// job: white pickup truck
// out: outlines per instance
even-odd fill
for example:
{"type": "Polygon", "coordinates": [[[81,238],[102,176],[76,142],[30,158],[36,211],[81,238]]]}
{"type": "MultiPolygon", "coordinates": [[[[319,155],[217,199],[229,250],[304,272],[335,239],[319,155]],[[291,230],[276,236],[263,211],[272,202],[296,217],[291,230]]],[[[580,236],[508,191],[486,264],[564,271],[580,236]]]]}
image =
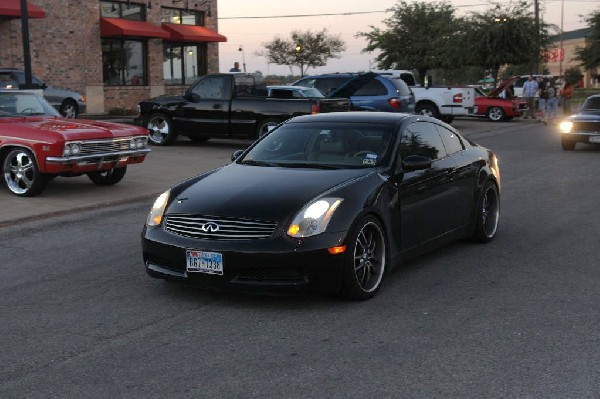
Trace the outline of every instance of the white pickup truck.
{"type": "Polygon", "coordinates": [[[401,79],[405,81],[411,89],[415,97],[415,113],[431,116],[442,120],[450,124],[455,116],[468,116],[473,113],[475,98],[475,88],[464,86],[420,86],[416,85],[416,80],[412,72],[405,70],[385,70],[383,71],[372,71],[392,79],[401,79]]]}

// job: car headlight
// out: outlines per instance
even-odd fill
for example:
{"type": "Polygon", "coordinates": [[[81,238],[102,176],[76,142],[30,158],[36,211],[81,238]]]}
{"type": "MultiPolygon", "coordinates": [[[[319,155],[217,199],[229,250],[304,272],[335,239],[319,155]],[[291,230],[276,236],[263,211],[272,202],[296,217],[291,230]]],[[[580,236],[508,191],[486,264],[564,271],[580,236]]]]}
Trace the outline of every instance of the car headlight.
{"type": "Polygon", "coordinates": [[[288,229],[287,234],[292,237],[296,238],[313,236],[324,232],[334,212],[344,199],[338,198],[330,198],[321,198],[306,205],[294,218],[288,229]]]}
{"type": "Polygon", "coordinates": [[[573,126],[573,122],[569,121],[562,121],[559,126],[561,132],[564,133],[570,133],[572,130],[573,126]]]}
{"type": "Polygon", "coordinates": [[[65,143],[65,145],[63,151],[63,156],[78,155],[81,151],[81,143],[75,142],[71,142],[69,143],[65,143]]]}
{"type": "Polygon", "coordinates": [[[130,148],[131,150],[142,149],[146,147],[147,138],[145,137],[135,137],[130,140],[130,148]]]}
{"type": "Polygon", "coordinates": [[[155,201],[148,215],[146,223],[147,226],[157,226],[161,224],[166,206],[167,205],[170,193],[170,190],[167,190],[160,195],[155,201]]]}

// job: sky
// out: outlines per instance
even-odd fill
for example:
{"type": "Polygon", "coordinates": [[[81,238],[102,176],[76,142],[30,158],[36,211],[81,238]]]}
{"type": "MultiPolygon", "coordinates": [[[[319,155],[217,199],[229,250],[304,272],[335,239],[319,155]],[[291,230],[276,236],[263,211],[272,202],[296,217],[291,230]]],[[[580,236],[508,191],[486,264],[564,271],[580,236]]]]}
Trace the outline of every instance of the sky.
{"type": "MultiPolygon", "coordinates": [[[[368,32],[372,30],[371,25],[385,30],[384,20],[393,14],[384,12],[396,4],[396,0],[320,0],[218,0],[218,32],[228,38],[227,42],[219,43],[220,63],[220,71],[228,71],[237,60],[242,68],[244,61],[248,72],[260,71],[264,74],[290,75],[289,67],[267,64],[265,57],[256,55],[263,45],[277,37],[288,40],[293,30],[318,32],[325,28],[329,34],[338,35],[346,44],[346,49],[339,59],[330,59],[326,66],[308,69],[309,74],[335,72],[362,71],[376,68],[374,61],[376,54],[361,52],[367,45],[366,39],[354,37],[359,32],[368,32]],[[304,18],[298,15],[311,15],[304,18]],[[330,14],[320,16],[314,14],[330,14]]],[[[600,0],[539,0],[540,9],[544,12],[540,15],[544,22],[562,26],[565,32],[587,27],[581,17],[600,9],[600,0]]],[[[459,15],[475,12],[485,12],[489,7],[491,0],[449,0],[459,15]]],[[[493,3],[509,3],[509,0],[497,0],[493,3]]],[[[299,69],[295,67],[294,74],[299,76],[299,69]]]]}

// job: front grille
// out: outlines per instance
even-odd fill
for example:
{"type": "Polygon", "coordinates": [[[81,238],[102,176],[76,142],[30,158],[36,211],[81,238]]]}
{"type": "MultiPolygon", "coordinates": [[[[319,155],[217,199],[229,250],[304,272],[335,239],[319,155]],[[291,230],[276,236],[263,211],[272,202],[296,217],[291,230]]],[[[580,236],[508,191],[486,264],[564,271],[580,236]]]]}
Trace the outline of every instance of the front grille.
{"type": "Polygon", "coordinates": [[[588,121],[584,122],[574,122],[572,132],[600,132],[600,122],[588,121]]]}
{"type": "Polygon", "coordinates": [[[273,233],[277,227],[277,223],[237,218],[228,218],[192,215],[185,215],[177,214],[175,215],[168,215],[165,220],[165,230],[174,234],[197,239],[226,240],[240,240],[263,239],[269,238],[273,233]]]}
{"type": "Polygon", "coordinates": [[[117,152],[122,151],[126,151],[130,149],[131,138],[124,139],[99,140],[89,141],[81,141],[81,150],[79,155],[91,155],[95,154],[117,152]]]}

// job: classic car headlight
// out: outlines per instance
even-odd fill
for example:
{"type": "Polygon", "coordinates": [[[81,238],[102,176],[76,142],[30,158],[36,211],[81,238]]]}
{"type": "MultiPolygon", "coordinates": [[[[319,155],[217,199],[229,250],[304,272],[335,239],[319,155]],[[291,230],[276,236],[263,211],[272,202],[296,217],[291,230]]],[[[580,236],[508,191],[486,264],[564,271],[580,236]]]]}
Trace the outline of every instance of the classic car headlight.
{"type": "Polygon", "coordinates": [[[573,127],[573,122],[569,121],[562,121],[559,126],[561,132],[564,133],[570,133],[573,127]]]}
{"type": "Polygon", "coordinates": [[[77,142],[67,142],[64,147],[63,154],[63,156],[78,155],[81,151],[81,143],[77,142]]]}
{"type": "Polygon", "coordinates": [[[151,226],[159,226],[162,222],[164,212],[169,198],[170,193],[169,189],[160,195],[155,201],[151,209],[147,218],[146,225],[151,226]]]}
{"type": "Polygon", "coordinates": [[[288,229],[287,234],[292,237],[307,237],[323,233],[325,230],[334,212],[343,200],[342,198],[321,198],[308,204],[296,215],[288,229]]]}
{"type": "Polygon", "coordinates": [[[135,137],[131,139],[130,144],[130,148],[131,150],[142,149],[146,147],[147,143],[147,137],[135,137]]]}

